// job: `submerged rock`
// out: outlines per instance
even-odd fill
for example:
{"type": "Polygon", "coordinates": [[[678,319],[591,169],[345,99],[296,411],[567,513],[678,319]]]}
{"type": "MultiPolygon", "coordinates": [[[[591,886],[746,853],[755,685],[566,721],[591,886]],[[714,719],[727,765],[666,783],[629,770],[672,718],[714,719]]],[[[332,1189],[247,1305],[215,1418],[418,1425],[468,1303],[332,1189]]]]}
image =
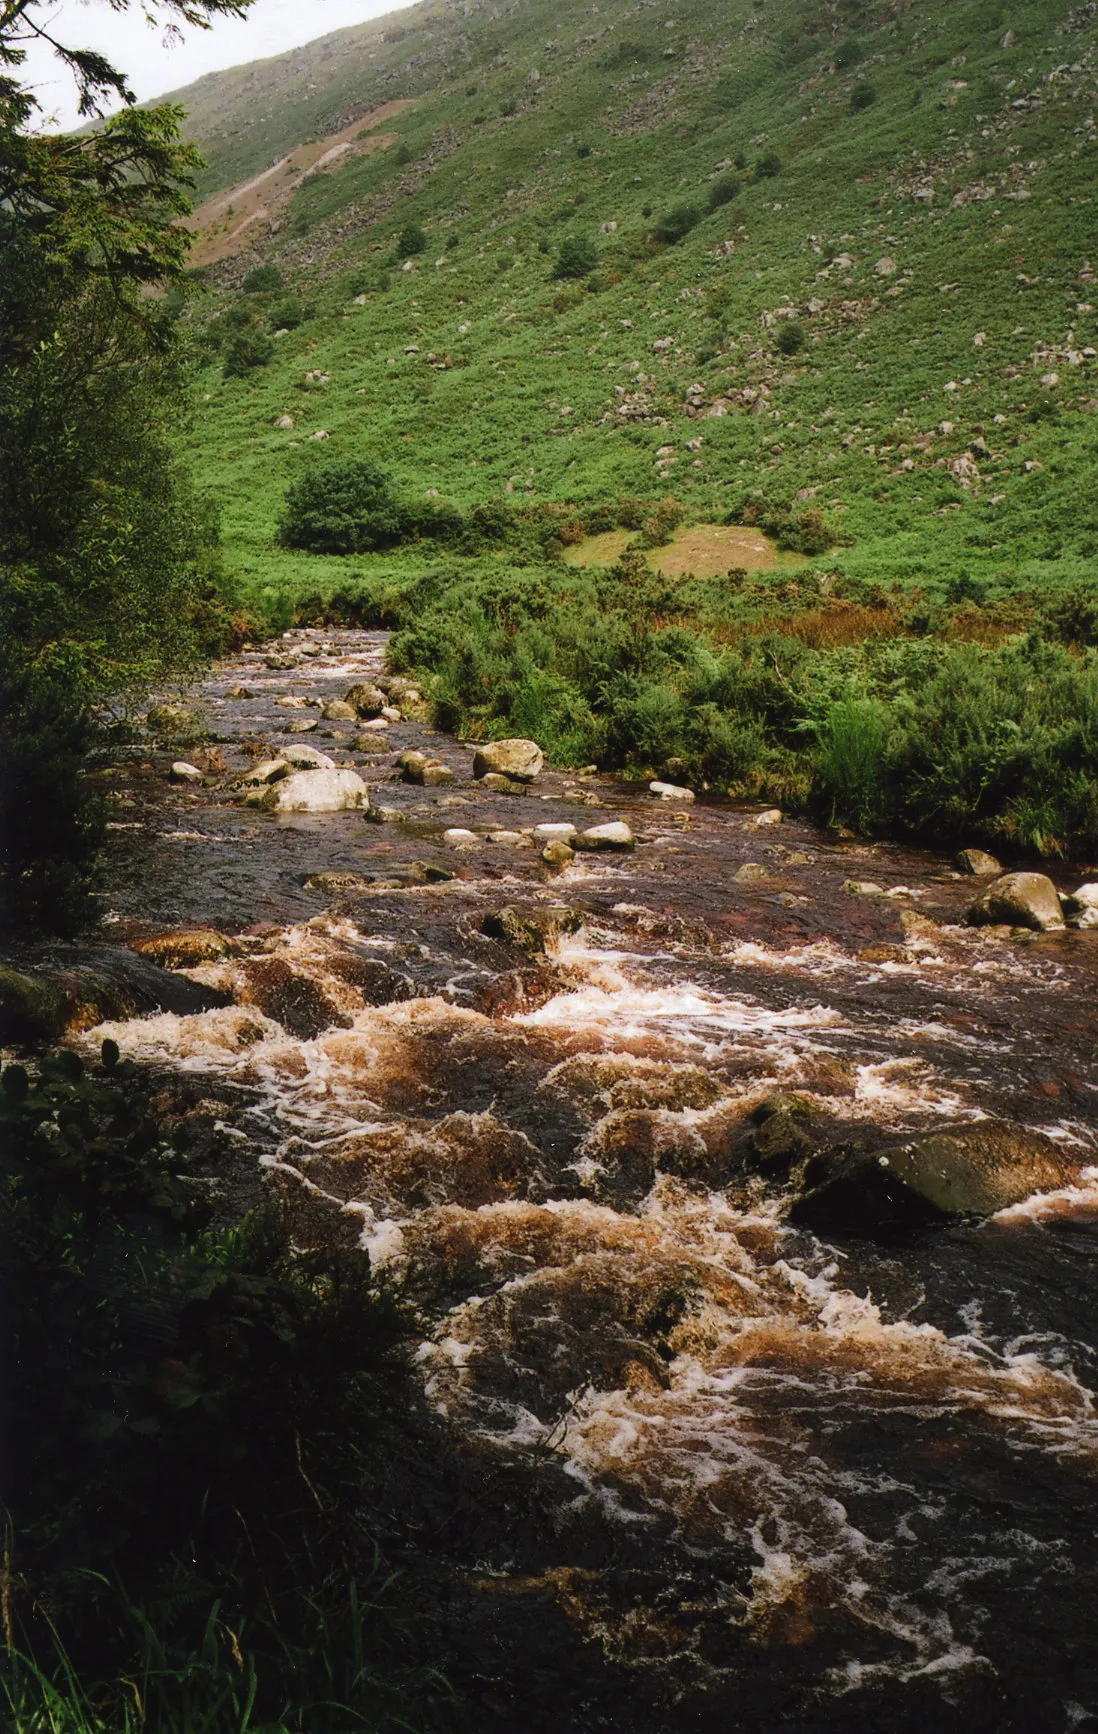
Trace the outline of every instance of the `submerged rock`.
{"type": "Polygon", "coordinates": [[[237,943],[224,934],[212,928],[179,928],[153,933],[131,942],[130,949],[141,956],[150,958],[168,969],[185,968],[235,955],[239,949],[237,943]]]}
{"type": "Polygon", "coordinates": [[[541,772],[544,762],[544,755],[540,747],[530,739],[512,738],[484,744],[476,750],[473,765],[473,776],[479,779],[491,773],[524,783],[532,782],[541,772]]]}
{"type": "Polygon", "coordinates": [[[566,906],[552,906],[521,911],[510,905],[485,915],[481,930],[486,935],[534,955],[543,953],[565,933],[577,932],[583,925],[583,917],[579,912],[566,906]]]}
{"type": "Polygon", "coordinates": [[[305,889],[320,892],[324,894],[347,894],[367,891],[370,886],[370,881],[352,872],[346,871],[319,872],[309,876],[305,882],[305,889]]]}
{"type": "Polygon", "coordinates": [[[1044,932],[1064,931],[1065,922],[1058,894],[1052,881],[1043,874],[1028,872],[1015,872],[999,878],[976,899],[967,911],[966,920],[970,925],[994,925],[1007,924],[1044,932]]]}
{"type": "Polygon", "coordinates": [[[789,1220],[822,1234],[890,1240],[900,1238],[957,1216],[986,1216],[1037,1193],[1072,1184],[1077,1171],[1049,1138],[1007,1122],[987,1120],[938,1132],[878,1151],[833,1152],[808,1163],[803,1180],[810,1188],[794,1205],[789,1220]]]}

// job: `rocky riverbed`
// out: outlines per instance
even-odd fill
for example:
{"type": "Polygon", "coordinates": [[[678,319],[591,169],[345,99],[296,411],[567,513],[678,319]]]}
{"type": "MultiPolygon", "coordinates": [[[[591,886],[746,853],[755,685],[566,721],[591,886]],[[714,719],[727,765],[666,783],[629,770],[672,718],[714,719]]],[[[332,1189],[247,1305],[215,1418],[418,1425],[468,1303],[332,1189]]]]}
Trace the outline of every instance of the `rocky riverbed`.
{"type": "MultiPolygon", "coordinates": [[[[1075,1728],[1098,1716],[1095,1618],[1098,1553],[1088,1509],[1098,1463],[1093,1391],[1098,1369],[1098,931],[966,916],[983,883],[928,852],[838,839],[772,812],[537,765],[519,752],[499,766],[423,725],[416,694],[384,676],[384,634],[288,638],[225,664],[182,704],[153,710],[148,740],[111,770],[109,901],[97,964],[52,956],[57,1016],[91,1050],[107,1035],[177,1089],[179,1119],[220,1136],[300,1217],[301,1233],[350,1235],[419,1309],[422,1412],[406,1475],[392,1489],[394,1547],[437,1567],[462,1644],[456,1682],[492,1729],[620,1727],[645,1730],[753,1728],[1075,1728]]],[[[1089,875],[1052,873],[1064,893],[1089,875]]]]}

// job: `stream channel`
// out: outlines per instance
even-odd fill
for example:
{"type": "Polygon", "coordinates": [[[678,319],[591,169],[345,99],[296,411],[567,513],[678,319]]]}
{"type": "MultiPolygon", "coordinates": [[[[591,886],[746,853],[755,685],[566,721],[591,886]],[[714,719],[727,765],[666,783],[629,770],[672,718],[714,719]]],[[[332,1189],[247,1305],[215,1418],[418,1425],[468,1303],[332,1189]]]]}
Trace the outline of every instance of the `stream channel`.
{"type": "Polygon", "coordinates": [[[758,811],[704,796],[686,808],[609,777],[545,770],[524,795],[488,792],[471,777],[472,748],[406,719],[376,733],[374,754],[353,750],[363,725],[333,722],[289,736],[320,704],[384,670],[385,634],[337,631],[294,667],[272,670],[262,649],[233,657],[193,693],[219,746],[203,787],[168,783],[169,752],[144,746],[112,770],[107,935],[126,945],[163,928],[216,928],[238,943],[184,973],[227,996],[219,1008],[102,1024],[77,1038],[93,1052],[105,1035],[162,1078],[174,1078],[291,1208],[354,1236],[425,1321],[415,1364],[423,1403],[387,1551],[434,1562],[461,1651],[457,1682],[485,1729],[1098,1729],[1098,1558],[1093,1511],[1098,1447],[1098,1081],[1098,933],[994,937],[961,925],[974,886],[931,852],[838,840],[803,822],[757,825],[758,811]],[[846,1236],[827,1243],[787,1223],[788,1186],[741,1155],[760,1101],[795,1090],[830,1133],[879,1141],[994,1117],[1047,1133],[1073,1165],[1072,1183],[999,1212],[889,1245],[846,1236]],[[357,812],[275,815],[245,806],[236,779],[297,737],[355,768],[397,818],[376,824],[357,812]],[[637,835],[633,852],[582,854],[553,878],[528,837],[494,842],[489,832],[621,818],[637,835]],[[427,789],[399,781],[397,752],[422,748],[456,772],[453,785],[427,789]],[[484,918],[507,907],[549,932],[543,954],[486,934],[484,918]],[[474,845],[443,841],[449,826],[475,830],[474,845]],[[881,894],[852,894],[848,881],[875,881],[881,894]]]}

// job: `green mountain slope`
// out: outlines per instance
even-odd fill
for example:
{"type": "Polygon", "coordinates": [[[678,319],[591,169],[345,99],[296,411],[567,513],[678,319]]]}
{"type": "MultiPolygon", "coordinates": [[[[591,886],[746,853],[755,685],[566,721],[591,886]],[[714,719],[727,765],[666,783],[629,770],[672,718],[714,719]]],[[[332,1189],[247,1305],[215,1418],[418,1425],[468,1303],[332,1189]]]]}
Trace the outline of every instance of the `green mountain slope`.
{"type": "Polygon", "coordinates": [[[303,565],[271,547],[284,486],[308,463],[341,455],[379,458],[408,490],[472,502],[506,493],[589,505],[619,494],[676,495],[696,518],[726,517],[752,495],[825,513],[844,540],[831,565],[884,580],[1051,578],[1077,571],[1098,549],[1095,441],[1098,240],[1094,186],[1098,7],[1048,0],[1002,10],[981,0],[819,4],[821,0],[584,6],[528,0],[519,7],[425,5],[181,92],[221,188],[310,136],[396,96],[415,99],[395,124],[400,143],[307,180],[247,255],[214,269],[212,292],[190,316],[198,327],[230,308],[269,324],[273,301],[238,296],[246,269],[274,261],[311,315],[276,342],[273,361],[228,381],[212,359],[193,436],[201,476],[221,505],[232,558],[250,577],[287,582],[303,565]],[[591,242],[598,262],[584,281],[553,280],[552,266],[567,236],[591,242]],[[652,239],[661,215],[685,202],[700,218],[676,245],[652,239]],[[423,227],[426,248],[397,269],[393,241],[409,222],[423,227]]]}

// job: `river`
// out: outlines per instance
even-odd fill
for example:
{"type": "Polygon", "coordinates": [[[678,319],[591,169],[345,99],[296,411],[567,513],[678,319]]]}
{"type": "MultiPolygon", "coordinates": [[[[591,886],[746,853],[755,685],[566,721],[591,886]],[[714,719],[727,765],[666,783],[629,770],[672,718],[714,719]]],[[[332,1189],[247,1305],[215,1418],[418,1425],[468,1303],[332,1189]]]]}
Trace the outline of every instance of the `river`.
{"type": "Polygon", "coordinates": [[[838,840],[803,822],[757,825],[757,812],[712,798],[685,808],[608,777],[547,771],[519,798],[471,782],[471,748],[406,719],[377,734],[372,756],[351,748],[362,726],[322,722],[300,738],[354,767],[400,819],[373,824],[358,813],[276,816],[245,806],[233,780],[329,699],[383,668],[385,634],[337,631],[292,669],[272,669],[260,649],[224,662],[194,694],[218,742],[205,787],[168,784],[166,754],[143,747],[112,769],[107,931],[126,944],[163,927],[215,927],[239,944],[186,972],[233,1001],[205,1013],[140,1017],[85,1032],[188,1086],[301,1217],[351,1234],[418,1308],[426,1458],[408,1471],[408,1543],[446,1572],[465,1655],[463,1686],[489,1729],[1065,1729],[1098,1724],[1095,1378],[1098,1361],[1098,934],[996,938],[959,925],[973,887],[931,852],[838,840]],[[993,1116],[1048,1133],[1075,1165],[1074,1183],[996,1214],[889,1247],[851,1238],[831,1245],[787,1225],[785,1186],[736,1158],[752,1108],[774,1091],[798,1091],[833,1131],[891,1136],[993,1116]],[[583,855],[553,878],[528,840],[490,841],[488,832],[621,818],[636,832],[635,852],[583,855]],[[556,936],[535,955],[483,932],[484,917],[508,906],[548,924],[556,936]],[[396,780],[395,753],[422,747],[457,773],[453,786],[422,788],[396,780]],[[308,888],[318,874],[352,874],[365,884],[308,888]],[[472,846],[443,841],[454,825],[478,833],[472,846]]]}

